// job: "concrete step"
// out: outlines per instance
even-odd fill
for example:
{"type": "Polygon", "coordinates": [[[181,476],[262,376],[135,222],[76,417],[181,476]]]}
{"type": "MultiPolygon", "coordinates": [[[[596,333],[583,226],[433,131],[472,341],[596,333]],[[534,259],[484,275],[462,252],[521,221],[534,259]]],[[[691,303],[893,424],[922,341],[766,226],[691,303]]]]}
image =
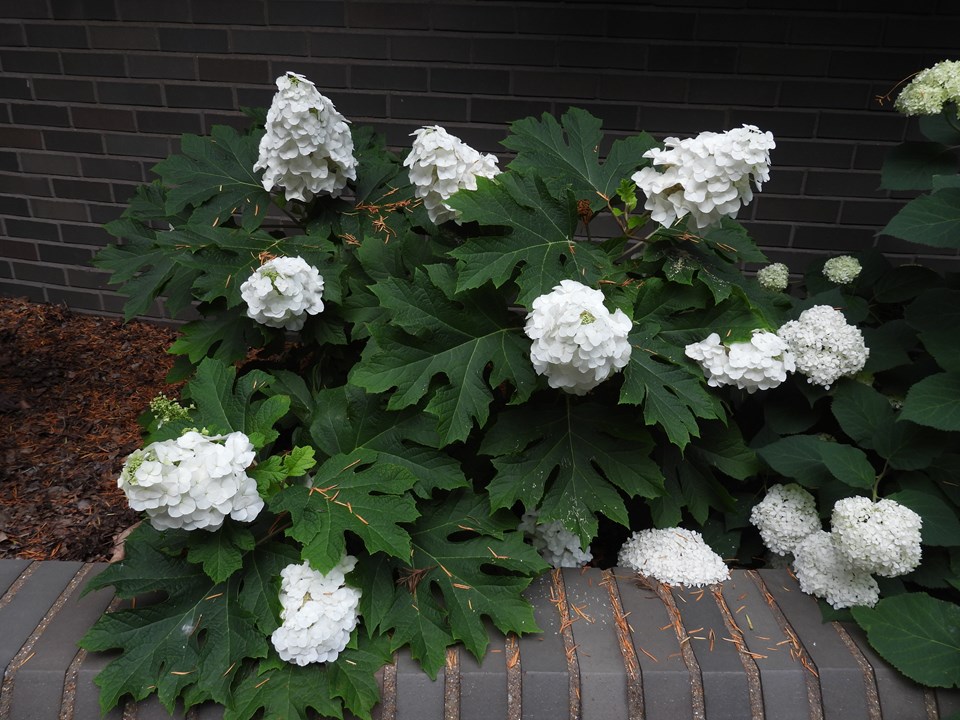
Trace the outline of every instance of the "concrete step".
{"type": "MultiPolygon", "coordinates": [[[[514,638],[493,631],[490,651],[480,663],[461,647],[449,650],[446,667],[431,681],[405,651],[379,673],[383,699],[374,712],[380,720],[616,720],[620,718],[659,720],[831,719],[842,720],[936,720],[960,711],[960,691],[924,689],[905,679],[872,651],[857,626],[821,622],[817,601],[802,592],[786,570],[736,571],[724,585],[693,591],[646,583],[628,570],[567,569],[542,576],[527,591],[543,634],[514,638]]],[[[107,589],[79,598],[84,585],[101,566],[95,564],[1,560],[0,565],[0,667],[5,669],[0,690],[0,720],[94,720],[100,717],[93,678],[114,656],[78,650],[76,642],[114,600],[107,589]]],[[[171,717],[154,699],[107,713],[110,720],[148,720],[171,717]]],[[[190,720],[222,718],[220,707],[204,706],[176,716],[190,720]]]]}

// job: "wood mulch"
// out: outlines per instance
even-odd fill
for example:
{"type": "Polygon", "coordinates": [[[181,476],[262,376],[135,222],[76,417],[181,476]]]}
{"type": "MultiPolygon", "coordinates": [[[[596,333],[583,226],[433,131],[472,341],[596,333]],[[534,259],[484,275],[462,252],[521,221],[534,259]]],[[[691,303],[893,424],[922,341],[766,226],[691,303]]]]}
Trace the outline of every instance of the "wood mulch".
{"type": "Polygon", "coordinates": [[[90,561],[109,560],[117,535],[138,521],[138,514],[130,510],[116,483],[125,458],[142,443],[137,417],[146,410],[151,399],[161,392],[175,398],[178,390],[164,382],[174,358],[165,352],[177,335],[172,328],[139,321],[124,324],[116,319],[75,313],[58,306],[0,297],[0,558],[50,559],[90,561]]]}

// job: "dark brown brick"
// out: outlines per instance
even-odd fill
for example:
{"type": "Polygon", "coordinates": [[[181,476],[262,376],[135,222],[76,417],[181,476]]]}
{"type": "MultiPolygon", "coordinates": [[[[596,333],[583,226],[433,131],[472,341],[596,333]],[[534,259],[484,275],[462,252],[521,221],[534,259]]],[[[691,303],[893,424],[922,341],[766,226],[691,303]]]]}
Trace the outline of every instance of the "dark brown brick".
{"type": "Polygon", "coordinates": [[[343,27],[345,23],[344,4],[343,0],[320,2],[308,0],[288,0],[281,3],[267,3],[266,7],[269,25],[290,25],[298,27],[308,24],[318,27],[343,27]]]}
{"type": "Polygon", "coordinates": [[[602,72],[597,76],[597,97],[607,100],[619,100],[678,103],[686,99],[688,89],[689,79],[680,76],[656,75],[650,73],[602,72]]]}
{"type": "Polygon", "coordinates": [[[843,227],[835,225],[821,226],[802,224],[797,226],[794,236],[793,246],[810,250],[827,250],[834,254],[840,249],[852,251],[873,247],[875,243],[875,228],[859,228],[843,227]]]}
{"type": "Polygon", "coordinates": [[[93,256],[93,250],[91,249],[79,246],[70,246],[58,243],[39,243],[37,247],[39,254],[39,258],[41,262],[56,263],[67,265],[84,266],[89,264],[93,256]]]}
{"type": "Polygon", "coordinates": [[[500,65],[537,66],[555,66],[557,62],[557,43],[553,40],[524,38],[502,38],[478,37],[472,41],[473,52],[472,57],[474,62],[500,65]]]}
{"type": "Polygon", "coordinates": [[[53,179],[54,192],[57,198],[98,201],[103,202],[113,202],[113,197],[110,185],[104,182],[64,179],[53,179]]]}
{"type": "Polygon", "coordinates": [[[66,268],[66,274],[67,284],[71,287],[93,289],[107,289],[111,273],[103,271],[85,268],[66,268]]]}
{"type": "Polygon", "coordinates": [[[63,105],[57,105],[33,102],[25,104],[16,103],[11,105],[11,112],[12,120],[15,124],[66,127],[71,125],[68,109],[63,105]]]}
{"type": "Polygon", "coordinates": [[[471,101],[471,121],[475,122],[503,124],[526,117],[533,116],[539,117],[545,112],[553,112],[554,106],[550,100],[488,99],[474,97],[471,101]]]}
{"type": "Polygon", "coordinates": [[[138,110],[136,114],[138,126],[141,132],[152,133],[162,133],[179,135],[183,133],[199,133],[203,130],[200,115],[193,113],[138,110]]]}
{"type": "Polygon", "coordinates": [[[4,260],[0,262],[0,278],[8,280],[12,278],[13,276],[11,264],[9,261],[4,260]]]}
{"type": "Polygon", "coordinates": [[[735,108],[728,113],[729,119],[727,127],[706,127],[712,130],[727,129],[745,124],[756,125],[760,130],[772,132],[775,138],[787,137],[807,139],[813,137],[816,130],[819,114],[813,111],[784,109],[785,110],[770,110],[759,108],[749,108],[745,109],[735,108]]]}
{"type": "Polygon", "coordinates": [[[5,48],[0,51],[0,59],[4,72],[25,73],[35,74],[42,73],[57,74],[61,72],[61,66],[59,54],[54,51],[26,49],[9,49],[5,48]]]}
{"type": "Polygon", "coordinates": [[[40,264],[24,262],[12,262],[11,264],[15,280],[47,284],[63,285],[65,278],[64,273],[62,268],[57,267],[46,264],[40,264]]]}
{"type": "Polygon", "coordinates": [[[883,227],[901,209],[904,203],[900,201],[890,200],[848,200],[844,201],[839,220],[841,224],[868,225],[883,227]]]}
{"type": "Polygon", "coordinates": [[[879,173],[839,171],[829,171],[816,169],[808,171],[805,189],[807,194],[814,196],[859,197],[877,199],[885,199],[886,191],[879,190],[880,178],[879,173]]]}
{"type": "Polygon", "coordinates": [[[93,204],[89,205],[90,219],[94,224],[101,225],[111,222],[119,218],[123,212],[126,206],[120,205],[93,204]]]}
{"type": "Polygon", "coordinates": [[[159,43],[156,28],[148,26],[132,26],[128,24],[114,26],[101,26],[93,25],[88,28],[91,49],[114,49],[155,50],[159,49],[159,43]]]}
{"type": "Polygon", "coordinates": [[[346,22],[348,27],[365,29],[369,28],[392,29],[418,29],[430,27],[431,17],[436,8],[432,5],[421,3],[393,2],[351,2],[346,4],[346,22]]]}
{"type": "Polygon", "coordinates": [[[669,45],[651,44],[648,54],[648,69],[654,71],[686,72],[697,73],[732,73],[736,70],[738,51],[736,47],[720,45],[696,45],[692,46],[681,44],[669,45]]]}
{"type": "Polygon", "coordinates": [[[308,34],[304,31],[290,31],[271,29],[256,30],[235,28],[231,31],[232,43],[233,48],[241,49],[244,54],[253,54],[303,56],[308,54],[309,44],[308,34]]]}
{"type": "Polygon", "coordinates": [[[30,46],[37,47],[66,48],[89,48],[86,27],[80,22],[75,23],[59,22],[51,24],[26,24],[25,29],[27,42],[30,46]]]}
{"type": "Polygon", "coordinates": [[[513,70],[513,87],[516,94],[522,97],[597,98],[597,74],[590,72],[576,72],[557,69],[555,70],[513,70]]]}
{"type": "Polygon", "coordinates": [[[780,87],[779,81],[743,77],[735,78],[695,78],[690,79],[688,102],[695,103],[725,105],[772,107],[776,106],[780,87]]]}
{"type": "Polygon", "coordinates": [[[25,3],[21,0],[0,0],[0,17],[9,18],[36,19],[48,19],[51,17],[48,5],[44,2],[30,3],[25,3]]]}
{"type": "Polygon", "coordinates": [[[437,92],[501,95],[508,95],[510,88],[510,75],[509,70],[464,68],[449,68],[435,67],[430,69],[430,90],[437,92]]]}
{"type": "Polygon", "coordinates": [[[6,226],[7,234],[11,237],[32,239],[53,242],[59,241],[59,234],[57,225],[53,223],[22,219],[9,218],[6,222],[6,226]]]}
{"type": "Polygon", "coordinates": [[[20,172],[20,164],[16,152],[5,150],[0,150],[0,171],[5,172],[20,172]]]}
{"type": "Polygon", "coordinates": [[[28,242],[0,237],[0,256],[27,260],[37,260],[38,256],[36,243],[28,242]]]}
{"type": "Polygon", "coordinates": [[[45,145],[48,150],[64,152],[75,152],[101,154],[103,150],[102,136],[98,133],[70,130],[43,130],[45,145]]]}
{"type": "Polygon", "coordinates": [[[49,180],[45,177],[41,176],[17,174],[0,174],[0,193],[25,195],[45,197],[51,197],[53,194],[51,190],[49,180]]]}
{"type": "Polygon", "coordinates": [[[850,168],[852,164],[856,145],[852,143],[815,141],[811,140],[799,140],[776,138],[777,147],[770,153],[774,169],[780,166],[794,167],[799,166],[825,168],[850,168]]]}
{"type": "Polygon", "coordinates": [[[898,142],[903,139],[905,123],[903,117],[898,114],[889,114],[881,112],[844,113],[832,112],[821,112],[817,130],[817,137],[826,138],[869,140],[881,140],[893,142],[898,142]]]}
{"type": "Polygon", "coordinates": [[[102,312],[103,306],[99,293],[91,291],[75,290],[56,287],[47,287],[46,290],[48,301],[54,304],[58,304],[62,303],[75,310],[87,310],[95,312],[102,312]]]}
{"type": "Polygon", "coordinates": [[[109,108],[77,106],[70,109],[74,127],[106,130],[135,131],[136,127],[133,112],[129,110],[109,108]]]}
{"type": "Polygon", "coordinates": [[[123,82],[107,81],[99,81],[96,86],[100,103],[124,105],[138,105],[155,107],[162,105],[162,94],[161,85],[142,81],[123,82]]]}
{"type": "Polygon", "coordinates": [[[757,203],[755,218],[759,220],[782,220],[800,223],[805,222],[813,222],[834,223],[838,221],[841,204],[838,200],[814,199],[779,197],[772,196],[764,193],[761,202],[757,203]]]}
{"type": "Polygon", "coordinates": [[[423,67],[400,66],[393,64],[387,65],[355,65],[350,68],[350,84],[352,88],[366,90],[372,89],[402,91],[426,91],[428,87],[428,78],[427,69],[423,67]]]}
{"type": "MultiPolygon", "coordinates": [[[[421,61],[439,61],[447,63],[469,63],[471,51],[470,44],[463,38],[431,35],[428,42],[422,36],[412,35],[389,37],[389,56],[394,60],[421,61]]],[[[383,37],[378,42],[377,57],[387,57],[387,38],[383,37]]]]}
{"type": "Polygon", "coordinates": [[[171,142],[166,138],[137,134],[105,134],[104,138],[107,155],[153,158],[166,158],[170,153],[171,142]]]}
{"type": "MultiPolygon", "coordinates": [[[[438,3],[430,8],[429,26],[436,30],[474,32],[514,33],[523,26],[518,24],[517,14],[512,4],[502,4],[497,6],[456,4],[452,3],[438,3]]],[[[538,24],[526,27],[537,27],[539,32],[553,34],[538,24]]],[[[427,27],[427,24],[419,24],[406,27],[420,28],[427,27]]]]}
{"type": "Polygon", "coordinates": [[[143,166],[140,162],[128,159],[83,157],[80,162],[83,177],[94,179],[119,179],[140,182],[144,180],[143,166]]]}
{"type": "Polygon", "coordinates": [[[213,126],[224,125],[229,126],[235,129],[239,132],[243,132],[250,127],[250,119],[240,113],[233,113],[229,114],[225,113],[208,112],[203,114],[203,126],[202,132],[205,136],[211,134],[213,126]]]}
{"type": "Polygon", "coordinates": [[[221,25],[228,19],[229,24],[250,25],[264,25],[266,20],[265,3],[261,0],[203,0],[203,2],[192,2],[192,17],[194,22],[221,25]]]}
{"type": "Polygon", "coordinates": [[[3,128],[3,144],[8,148],[22,148],[39,149],[43,147],[42,135],[39,130],[28,128],[3,128]]]}
{"type": "Polygon", "coordinates": [[[26,297],[30,302],[43,303],[48,302],[43,286],[33,285],[11,281],[6,282],[0,282],[0,295],[8,297],[26,297]]]}
{"type": "Polygon", "coordinates": [[[557,64],[562,67],[581,68],[642,70],[646,68],[649,48],[632,41],[622,41],[607,39],[595,39],[577,40],[569,38],[562,38],[557,41],[557,64]]]}
{"type": "Polygon", "coordinates": [[[85,221],[89,220],[88,205],[80,202],[33,198],[30,202],[33,217],[56,220],[85,221]]]}
{"type": "Polygon", "coordinates": [[[683,137],[696,135],[705,130],[722,130],[727,123],[724,110],[676,106],[640,104],[638,108],[638,127],[652,134],[683,137]]]}
{"type": "Polygon", "coordinates": [[[387,95],[383,93],[376,93],[347,92],[337,95],[335,104],[339,112],[351,119],[365,117],[379,119],[387,118],[387,95]]]}
{"type": "Polygon", "coordinates": [[[144,2],[140,0],[116,0],[121,19],[128,22],[175,22],[182,23],[188,21],[190,13],[191,0],[164,0],[164,2],[144,2]]]}
{"type": "Polygon", "coordinates": [[[561,7],[552,6],[548,12],[544,12],[542,8],[518,6],[515,8],[517,28],[522,32],[527,32],[535,27],[538,34],[553,35],[565,35],[581,37],[588,36],[605,36],[606,16],[609,11],[592,7],[588,4],[575,4],[561,7]]]}
{"type": "Polygon", "coordinates": [[[232,88],[226,85],[176,84],[165,84],[164,88],[168,107],[175,108],[195,108],[232,109],[236,107],[232,88]]]}
{"type": "Polygon", "coordinates": [[[99,77],[126,77],[125,55],[117,53],[76,52],[61,52],[65,75],[79,75],[99,77]]]}
{"type": "Polygon", "coordinates": [[[32,94],[29,79],[20,77],[0,77],[0,97],[11,99],[31,100],[32,94]]]}
{"type": "MultiPolygon", "coordinates": [[[[877,46],[883,38],[883,29],[887,21],[884,16],[870,17],[862,13],[845,16],[837,13],[828,14],[795,15],[782,25],[790,29],[786,41],[797,45],[826,45],[843,47],[862,46],[877,46]]],[[[899,28],[903,20],[899,19],[891,25],[899,28]]]]}
{"type": "Polygon", "coordinates": [[[390,43],[389,38],[376,34],[314,29],[310,34],[310,55],[314,57],[331,58],[388,59],[390,43]]]}
{"type": "Polygon", "coordinates": [[[62,101],[83,102],[95,102],[94,82],[86,80],[66,79],[62,80],[58,79],[37,78],[33,83],[35,95],[37,99],[62,101]]]}
{"type": "Polygon", "coordinates": [[[152,55],[128,55],[127,60],[130,78],[152,78],[168,80],[195,80],[197,76],[196,62],[194,57],[164,54],[156,54],[152,55]]]}
{"type": "Polygon", "coordinates": [[[20,153],[20,165],[24,172],[41,174],[74,176],[78,174],[79,165],[77,157],[73,155],[69,155],[46,153],[20,153]]]}
{"type": "Polygon", "coordinates": [[[15,22],[0,22],[0,47],[13,47],[22,46],[26,44],[24,31],[21,23],[15,22]]]}
{"type": "Polygon", "coordinates": [[[117,14],[114,0],[50,0],[53,18],[60,20],[117,20],[117,14]]]}
{"type": "Polygon", "coordinates": [[[100,225],[65,223],[60,223],[60,229],[61,237],[63,242],[71,245],[75,244],[96,247],[98,248],[103,247],[114,242],[114,238],[107,233],[100,225]]]}
{"type": "Polygon", "coordinates": [[[695,36],[698,41],[720,42],[755,43],[759,38],[765,43],[777,44],[784,43],[789,29],[789,24],[782,16],[758,12],[752,13],[746,18],[742,12],[717,12],[707,9],[699,12],[695,25],[695,36]]]}
{"type": "Polygon", "coordinates": [[[207,53],[226,53],[229,49],[229,32],[224,29],[181,27],[172,28],[160,27],[158,31],[160,48],[165,51],[207,53]]]}
{"type": "Polygon", "coordinates": [[[269,75],[269,63],[265,60],[239,59],[232,58],[227,59],[199,57],[199,79],[205,81],[243,82],[247,84],[270,83],[274,80],[269,75]]]}
{"type": "Polygon", "coordinates": [[[428,124],[450,121],[463,122],[467,119],[467,100],[449,97],[420,96],[408,95],[393,95],[390,99],[390,113],[391,117],[403,119],[417,119],[428,124]]]}

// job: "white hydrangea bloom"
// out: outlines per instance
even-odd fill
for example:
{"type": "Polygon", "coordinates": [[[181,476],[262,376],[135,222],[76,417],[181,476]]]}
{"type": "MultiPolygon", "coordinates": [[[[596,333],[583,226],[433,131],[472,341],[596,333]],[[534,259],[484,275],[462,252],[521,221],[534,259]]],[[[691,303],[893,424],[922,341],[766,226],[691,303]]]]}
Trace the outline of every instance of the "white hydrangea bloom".
{"type": "Polygon", "coordinates": [[[525,332],[532,341],[531,360],[537,373],[547,376],[549,385],[577,395],[583,395],[626,366],[632,352],[627,338],[632,326],[631,320],[619,308],[612,314],[605,308],[603,293],[572,280],[564,280],[550,292],[535,299],[526,318],[525,332]]]}
{"type": "Polygon", "coordinates": [[[321,300],[324,281],[318,270],[300,257],[278,257],[263,263],[241,286],[241,296],[247,305],[247,315],[263,325],[296,331],[302,329],[306,319],[305,314],[314,315],[322,311],[325,306],[321,300]]]}
{"type": "Polygon", "coordinates": [[[636,532],[622,545],[618,557],[618,565],[632,569],[640,574],[671,585],[699,586],[719,583],[729,578],[729,570],[720,557],[704,541],[700,533],[677,527],[664,529],[649,529],[636,532]]]}
{"type": "Polygon", "coordinates": [[[960,61],[942,61],[919,72],[901,92],[895,102],[896,109],[907,116],[939,114],[946,103],[954,103],[960,115],[960,61]]]}
{"type": "Polygon", "coordinates": [[[271,634],[271,640],[282,660],[302,666],[312,663],[333,662],[347,645],[351,634],[358,622],[358,608],[362,591],[346,585],[345,575],[353,570],[356,564],[356,558],[346,554],[338,565],[325,574],[313,570],[307,562],[289,565],[281,571],[281,626],[271,634]]]}
{"type": "Polygon", "coordinates": [[[757,328],[749,341],[732,343],[728,346],[722,343],[718,334],[714,332],[701,342],[685,346],[685,354],[699,363],[707,377],[708,386],[717,387],[732,385],[751,394],[757,391],[775,388],[785,380],[788,373],[795,370],[794,358],[784,342],[775,334],[757,328]]]}
{"type": "Polygon", "coordinates": [[[277,90],[266,118],[266,132],[259,145],[259,156],[253,170],[265,170],[262,181],[263,186],[268,192],[275,187],[284,187],[287,200],[310,201],[315,195],[328,194],[337,198],[346,186],[348,180],[355,180],[357,162],[354,156],[354,146],[347,120],[337,111],[332,102],[318,91],[313,83],[300,74],[288,72],[276,80],[277,90]]]}
{"type": "Polygon", "coordinates": [[[538,525],[537,521],[539,514],[538,510],[524,513],[518,526],[530,539],[531,543],[538,551],[545,561],[555,568],[566,567],[582,567],[593,559],[589,546],[585,551],[581,546],[579,537],[565,528],[561,521],[552,521],[538,525]]]}
{"type": "Polygon", "coordinates": [[[825,263],[823,269],[823,275],[832,282],[843,285],[850,283],[858,277],[862,269],[860,262],[851,256],[844,255],[828,259],[825,263]]]}
{"type": "Polygon", "coordinates": [[[804,311],[797,320],[787,322],[777,331],[777,335],[785,342],[795,357],[796,369],[808,377],[807,383],[820,385],[827,389],[841,377],[854,375],[864,367],[869,356],[869,350],[865,345],[861,332],[855,327],[847,324],[843,314],[830,306],[818,305],[804,311]]]}
{"type": "Polygon", "coordinates": [[[833,533],[820,530],[807,536],[795,547],[793,568],[802,591],[823,598],[835,609],[857,606],[874,606],[879,598],[879,588],[875,579],[867,572],[857,568],[838,550],[833,533]]]}
{"type": "Polygon", "coordinates": [[[773,263],[757,271],[756,279],[761,286],[770,290],[781,292],[787,288],[789,283],[789,271],[788,266],[783,263],[773,263]]]}
{"type": "Polygon", "coordinates": [[[176,439],[153,443],[133,453],[127,458],[118,481],[133,509],[145,512],[156,529],[217,530],[228,516],[240,522],[249,522],[255,519],[265,504],[258,493],[256,481],[244,473],[256,457],[254,448],[245,434],[237,432],[226,435],[208,436],[196,431],[188,431],[176,439]]]}
{"type": "Polygon", "coordinates": [[[720,223],[723,216],[735,217],[741,207],[749,204],[753,197],[751,179],[759,192],[763,183],[769,179],[770,150],[775,148],[773,134],[761,132],[756,126],[745,126],[723,133],[703,132],[696,137],[681,140],[675,137],[666,138],[663,149],[655,148],[645,153],[659,169],[644,167],[631,178],[647,197],[645,205],[653,220],[667,227],[688,214],[692,214],[699,229],[720,223]]]}
{"type": "Polygon", "coordinates": [[[426,126],[412,133],[415,138],[411,151],[403,162],[404,166],[409,167],[409,179],[416,187],[416,196],[423,198],[430,220],[436,224],[452,219],[457,221],[459,213],[444,202],[460,189],[477,190],[477,177],[492,178],[499,174],[498,159],[492,154],[482,154],[449,133],[441,126],[426,126]]]}
{"type": "Polygon", "coordinates": [[[763,500],[752,508],[750,522],[757,528],[766,547],[771,551],[781,555],[793,552],[797,544],[807,536],[822,529],[814,498],[809,492],[796,483],[785,485],[777,484],[769,488],[763,500]]]}
{"type": "Polygon", "coordinates": [[[886,577],[895,577],[912,571],[919,565],[921,557],[921,533],[922,519],[916,512],[890,499],[882,499],[875,503],[870,498],[858,496],[839,500],[834,506],[831,521],[832,530],[838,550],[858,569],[886,577]]]}

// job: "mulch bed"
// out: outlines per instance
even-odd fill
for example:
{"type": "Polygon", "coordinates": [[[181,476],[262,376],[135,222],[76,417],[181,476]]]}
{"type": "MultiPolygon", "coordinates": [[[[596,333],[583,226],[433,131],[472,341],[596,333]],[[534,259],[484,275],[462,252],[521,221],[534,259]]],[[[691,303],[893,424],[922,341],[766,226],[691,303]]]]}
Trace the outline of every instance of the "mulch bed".
{"type": "Polygon", "coordinates": [[[138,521],[138,514],[130,510],[116,482],[126,456],[142,444],[137,418],[160,391],[175,398],[177,389],[164,382],[174,358],[165,352],[177,334],[171,328],[138,321],[125,324],[116,319],[74,313],[61,306],[33,303],[23,299],[0,298],[0,558],[50,559],[92,561],[109,560],[117,535],[138,521]]]}

